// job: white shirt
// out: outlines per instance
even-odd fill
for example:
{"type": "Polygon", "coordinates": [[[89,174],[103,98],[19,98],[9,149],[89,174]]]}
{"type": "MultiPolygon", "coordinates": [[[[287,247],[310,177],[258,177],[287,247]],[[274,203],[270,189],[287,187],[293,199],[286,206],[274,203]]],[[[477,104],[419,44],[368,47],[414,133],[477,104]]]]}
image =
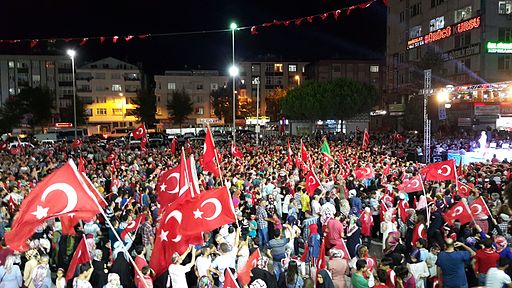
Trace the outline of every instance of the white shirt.
{"type": "Polygon", "coordinates": [[[190,271],[190,268],[186,266],[174,264],[171,264],[168,269],[170,280],[171,278],[172,287],[188,287],[186,278],[185,274],[190,271]]]}
{"type": "Polygon", "coordinates": [[[205,256],[201,256],[196,259],[196,263],[195,263],[198,274],[198,277],[204,276],[208,276],[208,270],[212,262],[211,257],[209,256],[203,257],[205,256]]]}
{"type": "Polygon", "coordinates": [[[291,197],[290,193],[289,195],[288,193],[284,198],[282,205],[282,212],[288,214],[289,209],[289,205],[291,197]]]}
{"type": "MultiPolygon", "coordinates": [[[[221,273],[219,276],[219,281],[223,283],[224,281],[224,277],[225,269],[229,267],[234,269],[236,264],[236,252],[234,248],[231,252],[218,256],[212,263],[211,267],[216,269],[221,273]]],[[[173,287],[183,287],[181,286],[174,286],[174,284],[173,283],[173,287]]],[[[182,286],[185,287],[187,286],[182,286]]]]}
{"type": "Polygon", "coordinates": [[[488,270],[486,277],[486,283],[485,287],[490,288],[500,288],[505,284],[507,285],[511,283],[511,279],[509,275],[507,275],[504,271],[494,267],[488,270]]]}

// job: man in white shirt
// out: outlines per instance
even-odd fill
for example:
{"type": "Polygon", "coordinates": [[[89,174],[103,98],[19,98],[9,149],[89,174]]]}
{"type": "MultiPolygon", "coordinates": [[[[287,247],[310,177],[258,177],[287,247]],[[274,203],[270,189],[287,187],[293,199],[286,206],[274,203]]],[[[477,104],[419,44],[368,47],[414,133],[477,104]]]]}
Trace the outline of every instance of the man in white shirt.
{"type": "Polygon", "coordinates": [[[506,257],[500,257],[497,268],[493,267],[488,270],[486,278],[486,283],[485,287],[490,288],[501,288],[505,285],[512,288],[511,280],[510,276],[506,274],[505,270],[509,267],[510,260],[506,257]]]}
{"type": "MultiPolygon", "coordinates": [[[[196,251],[194,247],[190,246],[184,254],[180,256],[178,253],[174,253],[172,257],[172,263],[168,269],[170,280],[171,278],[172,287],[188,287],[186,278],[185,274],[190,271],[191,267],[195,265],[196,251]],[[192,252],[192,257],[191,262],[185,265],[181,265],[181,263],[191,250],[192,252]]],[[[166,286],[169,287],[169,285],[166,286]]]]}
{"type": "Polygon", "coordinates": [[[211,254],[211,248],[209,247],[205,247],[201,248],[201,256],[197,257],[195,266],[198,278],[201,278],[202,276],[206,276],[211,279],[210,267],[212,262],[210,254],[211,254]]]}
{"type": "MultiPolygon", "coordinates": [[[[232,249],[229,244],[225,243],[220,243],[220,249],[221,255],[219,256],[212,262],[211,267],[215,272],[219,277],[219,288],[222,288],[225,279],[224,277],[225,273],[225,269],[230,268],[236,269],[236,260],[237,250],[236,248],[232,249]]],[[[173,286],[174,287],[182,287],[180,286],[173,286]]]]}

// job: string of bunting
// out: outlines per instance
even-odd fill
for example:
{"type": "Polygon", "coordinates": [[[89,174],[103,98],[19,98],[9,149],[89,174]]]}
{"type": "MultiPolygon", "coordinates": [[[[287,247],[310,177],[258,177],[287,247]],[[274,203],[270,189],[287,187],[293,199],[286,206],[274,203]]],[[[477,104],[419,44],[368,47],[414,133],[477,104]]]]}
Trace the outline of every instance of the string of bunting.
{"type": "MultiPolygon", "coordinates": [[[[105,43],[106,40],[115,44],[120,41],[128,42],[134,39],[144,39],[150,37],[175,36],[186,35],[230,32],[232,29],[218,29],[216,30],[188,31],[186,32],[162,33],[118,36],[114,35],[110,36],[75,37],[71,38],[51,38],[4,40],[0,40],[0,44],[6,43],[8,44],[25,43],[29,42],[30,48],[36,47],[40,42],[45,41],[49,43],[54,43],[58,41],[69,42],[78,42],[81,47],[92,41],[97,41],[101,44],[105,43]]],[[[268,28],[266,27],[285,25],[283,26],[295,25],[299,26],[304,22],[312,23],[316,18],[325,21],[331,14],[336,21],[344,14],[345,16],[349,16],[354,9],[365,9],[379,0],[371,0],[360,4],[310,16],[286,20],[276,20],[258,25],[239,27],[236,29],[237,31],[246,30],[250,30],[251,35],[257,35],[260,28],[268,28]]],[[[382,0],[385,6],[388,0],[382,0]]]]}

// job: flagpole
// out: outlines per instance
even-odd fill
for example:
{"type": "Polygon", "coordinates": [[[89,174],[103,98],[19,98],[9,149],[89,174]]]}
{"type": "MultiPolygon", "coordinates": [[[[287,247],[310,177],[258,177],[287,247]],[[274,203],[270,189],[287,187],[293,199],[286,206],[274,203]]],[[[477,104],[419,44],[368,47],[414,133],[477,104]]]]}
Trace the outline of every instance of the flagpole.
{"type": "MultiPolygon", "coordinates": [[[[476,223],[475,218],[474,220],[473,212],[472,214],[471,210],[466,201],[462,200],[461,200],[464,204],[467,210],[468,210],[470,215],[471,215],[472,221],[476,223]]],[[[484,203],[485,205],[485,202],[484,203]]]]}
{"type": "Polygon", "coordinates": [[[430,209],[428,201],[428,198],[426,194],[425,188],[423,182],[423,181],[420,176],[421,181],[422,180],[421,182],[423,193],[425,197],[426,204],[427,204],[426,208],[427,220],[427,227],[429,227],[430,221],[430,209]]]}
{"type": "MultiPolygon", "coordinates": [[[[135,270],[139,277],[144,278],[144,276],[140,270],[137,266],[134,260],[130,254],[129,254],[128,250],[115,229],[114,229],[112,224],[106,214],[104,210],[99,203],[86,183],[84,183],[84,179],[82,178],[77,170],[76,166],[72,160],[69,160],[70,165],[75,173],[79,181],[80,182],[99,209],[105,220],[109,226],[117,240],[120,241],[125,254],[127,255],[135,270]]],[[[96,189],[92,184],[91,186],[96,192],[99,197],[106,203],[105,199],[103,197],[96,189]]],[[[144,287],[149,288],[149,287],[145,281],[143,281],[144,287]]],[[[90,181],[87,176],[83,177],[90,183],[90,181]]]]}
{"type": "Polygon", "coordinates": [[[219,171],[219,176],[221,180],[222,183],[225,184],[223,178],[221,171],[220,165],[218,157],[216,148],[215,147],[215,143],[213,141],[213,136],[211,134],[211,130],[208,122],[207,125],[208,131],[210,135],[209,135],[212,140],[213,147],[216,163],[217,167],[219,171]]]}

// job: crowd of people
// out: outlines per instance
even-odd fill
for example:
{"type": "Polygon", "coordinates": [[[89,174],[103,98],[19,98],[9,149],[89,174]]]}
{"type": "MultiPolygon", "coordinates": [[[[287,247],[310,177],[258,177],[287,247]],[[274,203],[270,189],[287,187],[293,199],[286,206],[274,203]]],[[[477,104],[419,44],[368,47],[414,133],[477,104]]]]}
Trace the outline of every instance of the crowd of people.
{"type": "MultiPolygon", "coordinates": [[[[160,173],[179,164],[179,153],[173,154],[169,147],[153,147],[143,151],[109,145],[102,147],[94,143],[82,143],[77,147],[64,143],[25,149],[14,154],[7,150],[0,152],[0,191],[3,202],[0,211],[0,239],[9,230],[20,204],[35,185],[70,159],[78,163],[80,155],[85,161],[85,173],[108,204],[104,214],[74,226],[75,235],[66,235],[58,218],[48,221],[37,229],[29,241],[30,250],[14,252],[3,240],[0,252],[0,287],[108,287],[223,287],[227,268],[237,277],[255,251],[259,251],[257,266],[251,270],[249,283],[239,283],[241,287],[337,287],[396,287],[400,288],[453,287],[510,287],[512,228],[509,224],[512,210],[508,203],[512,193],[511,166],[505,162],[471,163],[460,168],[459,181],[471,187],[470,197],[460,197],[455,181],[424,181],[424,191],[405,193],[398,188],[402,182],[419,174],[424,164],[408,160],[402,151],[416,148],[419,142],[415,137],[379,134],[370,136],[370,143],[366,149],[361,149],[362,135],[351,137],[324,136],[329,142],[332,159],[326,162],[320,150],[322,137],[275,137],[262,139],[257,147],[249,136],[237,138],[237,145],[244,155],[240,158],[231,155],[231,143],[218,146],[222,179],[202,170],[201,161],[197,162],[198,179],[201,191],[223,186],[229,188],[238,221],[203,234],[203,244],[192,246],[182,255],[174,254],[167,272],[157,276],[149,265],[161,209],[158,204],[156,184],[160,173]],[[477,217],[468,224],[448,223],[442,214],[462,200],[469,204],[481,196],[491,212],[491,216],[477,217]],[[66,281],[65,276],[78,244],[85,236],[92,261],[80,265],[70,281],[66,281]],[[146,221],[122,241],[116,236],[143,212],[146,221]],[[312,168],[321,182],[321,186],[312,193],[306,190],[306,174],[312,168]],[[360,167],[371,167],[375,173],[371,178],[359,179],[353,172],[360,167]],[[308,149],[309,163],[299,163],[301,143],[308,149]],[[294,154],[290,162],[288,142],[294,154]],[[133,267],[130,256],[138,268],[133,267]]],[[[203,149],[193,144],[187,151],[200,160],[203,149]]]]}

